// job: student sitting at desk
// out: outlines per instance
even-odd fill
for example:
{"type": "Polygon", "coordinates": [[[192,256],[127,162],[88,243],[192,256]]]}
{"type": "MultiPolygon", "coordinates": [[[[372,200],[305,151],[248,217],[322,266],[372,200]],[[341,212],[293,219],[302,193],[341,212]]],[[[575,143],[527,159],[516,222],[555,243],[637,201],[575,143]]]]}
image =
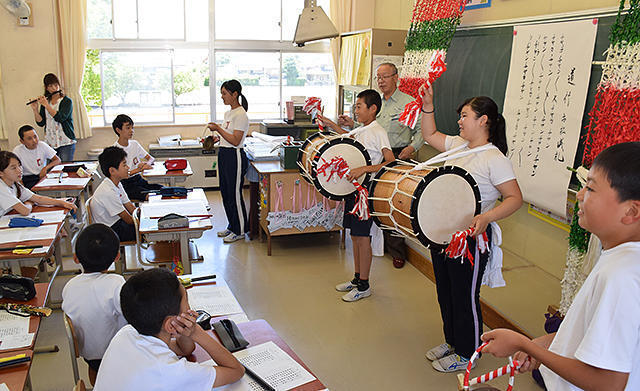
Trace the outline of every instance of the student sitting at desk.
{"type": "Polygon", "coordinates": [[[83,273],[72,278],[64,287],[62,294],[62,309],[71,320],[77,337],[81,355],[88,365],[89,380],[94,384],[102,358],[111,340],[118,330],[124,326],[127,322],[123,316],[120,304],[120,291],[125,282],[124,278],[120,275],[114,274],[107,274],[107,270],[113,262],[118,262],[120,258],[119,250],[120,244],[118,237],[109,227],[103,224],[92,224],[80,232],[75,242],[74,262],[82,264],[83,273]]]}
{"type": "Polygon", "coordinates": [[[124,189],[130,199],[139,200],[147,200],[148,194],[143,192],[150,190],[159,190],[164,186],[157,184],[151,184],[143,178],[140,173],[145,170],[152,169],[153,159],[141,145],[136,141],[132,139],[134,134],[134,121],[128,116],[120,113],[113,121],[112,126],[114,131],[118,137],[118,139],[113,146],[122,148],[127,154],[126,162],[130,169],[129,174],[129,178],[125,178],[121,182],[124,189]]]}
{"type": "Polygon", "coordinates": [[[76,206],[66,201],[35,194],[21,184],[22,172],[21,162],[17,155],[8,151],[0,151],[0,216],[4,215],[12,210],[24,216],[29,215],[34,204],[38,204],[58,206],[69,209],[76,210],[76,206]]]}
{"type": "Polygon", "coordinates": [[[135,208],[129,199],[120,181],[128,177],[129,168],[126,162],[126,152],[121,148],[112,146],[104,149],[99,156],[99,165],[106,179],[101,182],[91,199],[90,206],[93,218],[93,222],[107,225],[116,233],[121,241],[132,241],[136,239],[135,229],[132,214],[135,208]]]}
{"type": "Polygon", "coordinates": [[[210,390],[239,380],[244,375],[244,368],[235,357],[196,323],[197,313],[189,308],[187,293],[175,274],[165,269],[150,269],[132,276],[123,286],[121,292],[121,301],[122,311],[129,324],[123,327],[112,340],[104,356],[97,379],[94,390],[165,390],[169,391],[182,390],[210,390]],[[184,356],[190,355],[195,349],[195,343],[199,344],[217,364],[189,362],[184,356]]]}
{"type": "Polygon", "coordinates": [[[46,143],[39,140],[38,135],[32,126],[28,125],[23,125],[18,131],[21,144],[16,146],[13,151],[23,163],[23,170],[22,183],[26,188],[31,189],[42,178],[46,176],[47,172],[62,162],[56,154],[55,150],[46,143]]]}

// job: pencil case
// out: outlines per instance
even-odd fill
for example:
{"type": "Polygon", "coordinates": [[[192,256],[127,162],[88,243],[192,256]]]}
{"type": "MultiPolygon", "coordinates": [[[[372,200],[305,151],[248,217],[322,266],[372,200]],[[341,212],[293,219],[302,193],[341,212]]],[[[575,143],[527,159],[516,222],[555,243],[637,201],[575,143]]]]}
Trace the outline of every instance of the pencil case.
{"type": "Polygon", "coordinates": [[[26,227],[36,227],[40,226],[43,222],[44,220],[36,218],[30,217],[15,217],[11,218],[9,223],[9,227],[13,228],[26,227]]]}
{"type": "Polygon", "coordinates": [[[35,297],[36,293],[35,287],[33,279],[21,276],[8,274],[0,276],[0,296],[5,299],[21,301],[28,301],[35,297]]]}
{"type": "Polygon", "coordinates": [[[212,325],[220,340],[224,347],[231,352],[234,352],[242,349],[249,345],[249,342],[244,338],[234,321],[227,319],[223,319],[215,322],[212,325]]]}

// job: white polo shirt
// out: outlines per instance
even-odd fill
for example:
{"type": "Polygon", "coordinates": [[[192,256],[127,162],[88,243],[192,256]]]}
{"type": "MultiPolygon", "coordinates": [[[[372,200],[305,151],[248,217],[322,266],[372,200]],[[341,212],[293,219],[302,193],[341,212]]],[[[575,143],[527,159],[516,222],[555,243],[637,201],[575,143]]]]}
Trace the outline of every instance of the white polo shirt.
{"type": "Polygon", "coordinates": [[[156,391],[197,390],[211,390],[216,377],[215,367],[210,364],[189,362],[184,358],[180,358],[160,339],[153,336],[140,335],[132,325],[125,325],[113,338],[103,358],[96,381],[94,391],[112,390],[127,391],[152,390],[156,391]]]}
{"type": "Polygon", "coordinates": [[[391,148],[387,132],[375,119],[368,125],[357,128],[348,133],[354,136],[355,140],[361,143],[365,148],[369,154],[371,159],[371,165],[375,165],[379,164],[385,159],[381,149],[388,148],[391,152],[391,148]]]}
{"type": "Polygon", "coordinates": [[[119,214],[127,209],[123,206],[130,201],[121,183],[116,186],[109,178],[105,178],[95,191],[90,203],[93,220],[94,223],[101,223],[110,227],[120,219],[119,214]]]}
{"type": "Polygon", "coordinates": [[[224,121],[221,127],[227,134],[233,134],[235,130],[239,130],[244,133],[240,142],[237,146],[233,145],[221,136],[220,139],[220,147],[236,148],[238,149],[243,148],[244,142],[249,129],[249,120],[246,112],[242,106],[240,106],[235,109],[225,112],[224,117],[224,121]]]}
{"type": "MultiPolygon", "coordinates": [[[[496,186],[516,178],[511,162],[497,147],[476,153],[446,161],[444,165],[453,165],[461,167],[470,173],[478,185],[481,198],[481,213],[484,213],[493,208],[497,199],[502,195],[496,186]]],[[[465,143],[467,141],[459,136],[446,136],[445,143],[445,150],[449,150],[465,143]]],[[[470,149],[466,147],[458,152],[463,152],[470,149]]]]}
{"type": "Polygon", "coordinates": [[[19,198],[17,196],[17,183],[10,187],[3,181],[5,180],[0,179],[0,216],[1,216],[11,211],[16,204],[27,201],[35,194],[23,186],[22,186],[21,190],[21,194],[19,198]]]}
{"type": "Polygon", "coordinates": [[[129,140],[127,147],[123,146],[116,141],[113,145],[114,146],[121,148],[127,153],[126,162],[130,170],[137,168],[138,166],[148,154],[146,150],[135,140],[129,140]]]}
{"type": "MultiPolygon", "coordinates": [[[[575,297],[549,349],[556,354],[579,360],[594,367],[619,372],[629,373],[625,390],[640,390],[640,242],[627,242],[603,251],[598,261],[575,297]]],[[[580,390],[543,365],[539,367],[548,390],[573,391],[580,390]]]]}
{"type": "Polygon", "coordinates": [[[125,281],[121,275],[95,272],[93,273],[84,273],[74,277],[65,285],[62,294],[63,301],[62,309],[72,321],[79,345],[81,356],[88,360],[94,360],[102,358],[111,340],[118,330],[128,323],[122,313],[120,302],[120,290],[125,281]]]}
{"type": "Polygon", "coordinates": [[[32,150],[27,148],[24,144],[19,144],[14,148],[13,153],[19,157],[23,170],[23,175],[39,175],[42,169],[47,165],[47,161],[53,158],[56,154],[55,150],[43,141],[39,141],[35,149],[32,150]]]}

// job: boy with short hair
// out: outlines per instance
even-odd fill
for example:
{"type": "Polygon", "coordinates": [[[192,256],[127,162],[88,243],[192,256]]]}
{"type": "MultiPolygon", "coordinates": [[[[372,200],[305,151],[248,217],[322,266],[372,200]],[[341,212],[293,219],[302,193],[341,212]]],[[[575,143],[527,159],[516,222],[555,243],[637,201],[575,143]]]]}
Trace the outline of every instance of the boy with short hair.
{"type": "MultiPolygon", "coordinates": [[[[356,120],[364,125],[348,133],[352,136],[365,147],[371,158],[371,166],[350,168],[349,180],[357,179],[367,173],[375,173],[384,165],[395,160],[386,131],[376,122],[376,117],[382,106],[380,95],[374,90],[370,89],[358,93],[355,108],[356,120]]],[[[349,213],[355,206],[357,197],[354,195],[345,199],[343,228],[350,228],[350,234],[353,244],[354,264],[355,274],[352,280],[336,286],[336,290],[347,293],[341,297],[348,302],[356,301],[371,295],[369,280],[372,258],[371,235],[372,219],[361,220],[356,216],[349,213]]],[[[326,125],[340,133],[347,133],[338,125],[319,114],[319,119],[326,125]]]]}
{"type": "Polygon", "coordinates": [[[72,322],[79,345],[80,354],[89,366],[89,380],[94,384],[101,360],[111,340],[118,330],[127,323],[122,313],[120,303],[120,291],[125,281],[121,275],[106,273],[111,264],[120,260],[118,236],[107,226],[103,224],[93,224],[86,227],[76,238],[75,246],[74,261],[82,265],[83,273],[72,278],[64,287],[62,293],[63,302],[62,309],[72,322]]]}
{"type": "Polygon", "coordinates": [[[135,229],[132,215],[135,209],[135,207],[129,199],[121,183],[122,180],[128,177],[129,168],[126,162],[126,152],[121,148],[112,146],[105,148],[98,158],[101,170],[106,177],[97,188],[91,199],[90,206],[94,222],[104,224],[112,228],[122,242],[136,240],[135,229]]]}
{"type": "Polygon", "coordinates": [[[16,146],[13,151],[19,158],[22,163],[23,171],[22,182],[25,187],[30,189],[44,177],[50,169],[61,163],[60,159],[56,154],[55,150],[46,143],[39,140],[38,134],[31,125],[24,125],[17,130],[21,144],[16,146]]]}
{"type": "Polygon", "coordinates": [[[130,117],[124,114],[119,114],[112,123],[112,127],[118,138],[113,146],[122,148],[127,154],[127,164],[130,168],[129,177],[121,181],[124,189],[130,199],[138,200],[142,201],[148,199],[148,194],[144,191],[161,189],[164,186],[157,184],[152,184],[145,180],[140,174],[144,170],[151,169],[154,160],[140,144],[135,140],[133,140],[134,130],[134,122],[130,117]]]}
{"type": "Polygon", "coordinates": [[[603,250],[598,261],[574,299],[557,333],[543,336],[532,341],[524,336],[509,330],[499,329],[485,333],[481,338],[489,343],[483,351],[502,357],[518,352],[514,358],[524,363],[519,372],[531,370],[543,364],[540,369],[548,390],[640,390],[640,142],[629,142],[615,145],[606,149],[597,156],[589,172],[586,185],[578,194],[579,210],[577,215],[579,224],[600,239],[603,250]]]}
{"type": "Polygon", "coordinates": [[[121,291],[121,299],[122,311],[129,324],[123,327],[112,340],[104,356],[94,390],[207,390],[237,381],[244,375],[244,368],[235,357],[196,323],[197,313],[189,308],[187,293],[175,274],[165,269],[156,268],[144,271],[133,276],[126,282],[121,291]],[[195,348],[195,343],[200,345],[218,365],[190,362],[184,357],[191,354],[195,348]]]}

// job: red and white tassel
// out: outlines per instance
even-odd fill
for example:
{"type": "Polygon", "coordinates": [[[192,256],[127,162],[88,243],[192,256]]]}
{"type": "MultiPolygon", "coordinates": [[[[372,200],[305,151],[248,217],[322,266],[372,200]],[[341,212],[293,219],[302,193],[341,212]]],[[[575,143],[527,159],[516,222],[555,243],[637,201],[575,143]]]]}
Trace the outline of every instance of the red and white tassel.
{"type": "MultiPolygon", "coordinates": [[[[462,260],[468,259],[473,267],[474,263],[474,257],[468,246],[468,237],[473,234],[474,230],[473,227],[463,231],[459,231],[453,234],[451,241],[445,250],[447,257],[454,258],[462,257],[462,260]]],[[[476,238],[476,244],[480,252],[484,254],[485,252],[489,250],[488,245],[489,244],[486,232],[484,232],[476,238]]]]}
{"type": "MultiPolygon", "coordinates": [[[[332,178],[335,173],[336,177],[333,179],[336,181],[349,175],[350,171],[347,162],[340,156],[335,156],[328,162],[323,160],[324,162],[320,167],[316,169],[316,173],[328,177],[327,182],[332,178]]],[[[368,198],[368,190],[364,187],[355,179],[351,181],[357,191],[357,198],[355,206],[349,213],[357,216],[361,220],[366,220],[370,218],[368,198]]]]}
{"type": "Polygon", "coordinates": [[[361,220],[366,220],[370,218],[369,206],[368,199],[368,190],[365,188],[355,180],[352,181],[358,192],[357,195],[357,199],[354,207],[349,213],[357,216],[361,220]]]}
{"type": "MultiPolygon", "coordinates": [[[[305,100],[305,103],[303,107],[303,111],[307,114],[315,118],[317,118],[318,113],[322,114],[323,112],[322,102],[321,98],[317,97],[310,97],[305,100]]],[[[324,127],[321,121],[318,121],[318,126],[320,131],[323,131],[324,127]]]]}
{"type": "MultiPolygon", "coordinates": [[[[446,52],[442,50],[438,50],[433,53],[429,66],[428,77],[424,84],[426,88],[430,87],[436,79],[440,77],[446,70],[446,65],[444,61],[446,54],[446,52]]],[[[403,124],[411,128],[416,126],[418,117],[423,103],[422,97],[418,97],[417,99],[407,104],[404,109],[399,118],[399,121],[403,124]]]]}

